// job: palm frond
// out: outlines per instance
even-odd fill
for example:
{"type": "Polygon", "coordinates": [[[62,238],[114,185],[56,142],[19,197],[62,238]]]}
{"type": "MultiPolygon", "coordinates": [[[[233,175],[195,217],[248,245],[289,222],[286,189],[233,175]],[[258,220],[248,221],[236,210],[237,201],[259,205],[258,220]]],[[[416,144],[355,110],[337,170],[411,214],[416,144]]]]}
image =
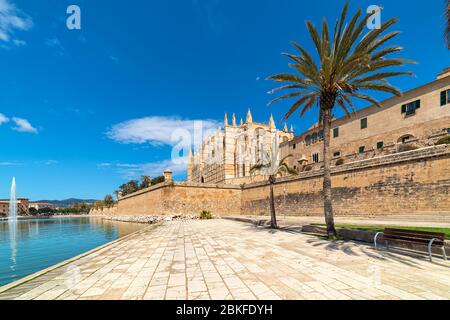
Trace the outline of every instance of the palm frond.
{"type": "Polygon", "coordinates": [[[292,116],[295,112],[299,111],[301,117],[315,106],[319,104],[319,125],[323,119],[324,112],[332,111],[336,105],[349,115],[355,112],[352,99],[361,99],[380,107],[380,103],[370,95],[361,93],[361,91],[370,90],[385,92],[395,95],[401,95],[400,91],[389,83],[386,79],[406,75],[412,75],[411,72],[385,70],[392,67],[400,67],[413,61],[400,58],[386,58],[391,54],[403,51],[401,46],[386,46],[388,42],[398,35],[397,31],[389,32],[388,30],[397,22],[397,18],[390,19],[383,23],[380,28],[364,32],[368,20],[372,13],[362,15],[362,10],[358,10],[355,14],[347,19],[349,8],[348,2],[343,8],[339,18],[334,24],[334,28],[331,39],[327,20],[322,20],[320,32],[310,20],[305,23],[315,50],[316,58],[303,47],[295,42],[291,43],[300,51],[300,55],[284,54],[293,61],[288,65],[295,71],[290,74],[280,74],[268,78],[278,82],[286,82],[290,84],[274,90],[292,90],[294,91],[272,100],[270,104],[286,99],[297,98],[283,117],[283,121],[292,116]]]}

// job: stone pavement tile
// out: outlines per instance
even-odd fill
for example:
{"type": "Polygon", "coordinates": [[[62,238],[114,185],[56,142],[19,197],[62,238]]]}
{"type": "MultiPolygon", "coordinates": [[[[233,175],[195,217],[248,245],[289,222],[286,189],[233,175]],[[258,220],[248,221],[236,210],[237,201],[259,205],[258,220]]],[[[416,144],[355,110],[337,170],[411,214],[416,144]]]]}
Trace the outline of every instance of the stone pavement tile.
{"type": "Polygon", "coordinates": [[[165,298],[166,292],[167,287],[163,285],[159,286],[152,286],[148,287],[143,297],[144,300],[162,300],[165,298]]]}
{"type": "Polygon", "coordinates": [[[203,292],[207,291],[207,287],[205,281],[201,280],[196,280],[194,281],[188,281],[188,292],[191,293],[203,292]]]}
{"type": "Polygon", "coordinates": [[[120,289],[112,288],[110,288],[106,290],[105,291],[99,298],[99,299],[104,300],[120,300],[126,291],[128,289],[124,288],[120,289]]]}
{"type": "Polygon", "coordinates": [[[187,299],[187,288],[184,286],[178,286],[174,287],[168,287],[166,293],[166,297],[164,297],[168,300],[183,300],[187,299]]]}
{"type": "Polygon", "coordinates": [[[206,291],[201,291],[197,292],[189,292],[188,295],[188,300],[211,300],[211,298],[208,292],[206,291]]]}
{"type": "Polygon", "coordinates": [[[170,287],[181,286],[185,286],[186,284],[186,275],[183,273],[172,273],[174,274],[170,274],[169,279],[168,286],[170,287]]]}
{"type": "Polygon", "coordinates": [[[231,289],[230,287],[231,293],[232,295],[235,300],[255,300],[257,299],[255,295],[248,289],[247,288],[237,289],[231,289]]]}
{"type": "Polygon", "coordinates": [[[92,296],[100,296],[105,293],[106,289],[105,288],[91,287],[81,295],[81,298],[84,298],[92,296]]]}

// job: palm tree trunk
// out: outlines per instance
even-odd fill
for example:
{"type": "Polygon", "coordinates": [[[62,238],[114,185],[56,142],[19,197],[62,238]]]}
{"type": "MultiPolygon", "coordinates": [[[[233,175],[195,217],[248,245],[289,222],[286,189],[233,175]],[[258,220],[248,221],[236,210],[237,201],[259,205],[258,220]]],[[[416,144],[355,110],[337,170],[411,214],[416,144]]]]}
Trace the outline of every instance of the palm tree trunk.
{"type": "Polygon", "coordinates": [[[271,220],[271,227],[274,228],[278,228],[276,217],[274,197],[274,192],[273,187],[275,178],[271,176],[269,179],[270,189],[270,202],[271,220]]]}
{"type": "Polygon", "coordinates": [[[325,220],[327,228],[327,232],[329,239],[336,239],[336,232],[334,224],[334,217],[332,203],[331,175],[331,160],[330,149],[331,127],[331,109],[323,110],[324,139],[324,149],[323,154],[324,168],[323,183],[324,205],[324,210],[325,220]]]}

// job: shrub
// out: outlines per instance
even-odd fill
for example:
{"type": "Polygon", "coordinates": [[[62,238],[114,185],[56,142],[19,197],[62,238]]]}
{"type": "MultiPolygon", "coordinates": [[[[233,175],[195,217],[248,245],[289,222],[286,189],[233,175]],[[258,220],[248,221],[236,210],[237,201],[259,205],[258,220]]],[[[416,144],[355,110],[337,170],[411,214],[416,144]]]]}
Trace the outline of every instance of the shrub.
{"type": "Polygon", "coordinates": [[[345,162],[346,161],[342,158],[338,159],[336,162],[336,166],[339,166],[344,164],[345,162]]]}
{"type": "Polygon", "coordinates": [[[208,220],[213,218],[211,212],[204,210],[200,213],[200,219],[204,220],[208,220]]]}
{"type": "Polygon", "coordinates": [[[418,149],[419,148],[415,145],[411,144],[401,144],[400,146],[399,144],[397,151],[399,152],[403,152],[410,151],[418,149]]]}
{"type": "Polygon", "coordinates": [[[436,145],[444,145],[448,144],[446,145],[450,144],[450,135],[447,136],[440,139],[436,142],[436,145]]]}

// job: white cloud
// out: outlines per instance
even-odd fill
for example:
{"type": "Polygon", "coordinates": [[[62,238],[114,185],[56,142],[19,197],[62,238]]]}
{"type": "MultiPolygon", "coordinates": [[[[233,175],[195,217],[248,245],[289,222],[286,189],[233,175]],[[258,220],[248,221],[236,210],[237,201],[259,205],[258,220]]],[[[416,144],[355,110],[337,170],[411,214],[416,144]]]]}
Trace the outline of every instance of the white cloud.
{"type": "Polygon", "coordinates": [[[187,171],[187,163],[176,163],[170,160],[164,160],[164,161],[149,163],[140,163],[136,164],[122,163],[103,163],[98,165],[99,167],[106,168],[112,168],[118,173],[125,179],[138,179],[142,175],[148,175],[153,178],[159,176],[163,175],[163,173],[166,169],[170,169],[174,175],[178,175],[187,171]]]}
{"type": "Polygon", "coordinates": [[[154,146],[170,145],[171,146],[176,145],[180,140],[183,132],[189,135],[191,141],[190,145],[194,144],[194,138],[197,140],[195,144],[202,141],[202,137],[206,136],[219,127],[220,123],[214,120],[195,120],[183,119],[176,117],[168,117],[154,116],[126,121],[115,125],[107,132],[107,136],[114,141],[127,144],[141,144],[148,143],[154,146]]]}
{"type": "Polygon", "coordinates": [[[0,114],[0,125],[4,123],[5,123],[9,122],[9,118],[8,118],[4,115],[1,113],[0,114]]]}
{"type": "Polygon", "coordinates": [[[33,26],[33,22],[31,18],[24,13],[8,0],[0,0],[0,41],[7,42],[14,41],[13,36],[16,31],[27,31],[33,26]]]}
{"type": "Polygon", "coordinates": [[[21,47],[26,45],[27,44],[26,41],[17,39],[14,39],[13,41],[14,45],[18,46],[16,47],[21,47]]]}
{"type": "Polygon", "coordinates": [[[28,120],[26,119],[21,118],[13,117],[13,121],[16,125],[16,127],[13,127],[13,130],[20,132],[33,133],[37,134],[38,132],[38,130],[32,126],[28,120]]]}
{"type": "Polygon", "coordinates": [[[22,163],[21,163],[13,161],[2,161],[1,163],[0,161],[0,166],[19,166],[24,164],[22,163]]]}

